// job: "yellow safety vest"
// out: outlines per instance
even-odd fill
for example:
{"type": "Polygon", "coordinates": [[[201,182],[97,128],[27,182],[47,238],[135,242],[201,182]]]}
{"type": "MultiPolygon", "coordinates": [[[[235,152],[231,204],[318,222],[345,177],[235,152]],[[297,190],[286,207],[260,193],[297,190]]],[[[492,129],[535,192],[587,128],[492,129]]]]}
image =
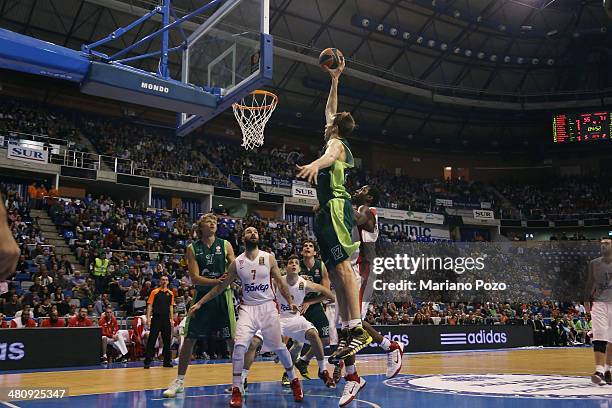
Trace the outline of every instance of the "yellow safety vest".
{"type": "Polygon", "coordinates": [[[96,276],[105,276],[107,273],[108,266],[109,262],[107,258],[103,260],[99,258],[95,258],[95,265],[93,274],[96,276]]]}

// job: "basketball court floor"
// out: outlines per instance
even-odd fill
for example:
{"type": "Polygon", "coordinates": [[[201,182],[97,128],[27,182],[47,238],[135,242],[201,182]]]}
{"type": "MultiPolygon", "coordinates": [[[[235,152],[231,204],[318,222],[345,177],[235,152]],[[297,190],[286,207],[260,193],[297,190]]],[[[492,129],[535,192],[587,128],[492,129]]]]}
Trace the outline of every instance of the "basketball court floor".
{"type": "MultiPolygon", "coordinates": [[[[589,375],[592,370],[592,348],[535,348],[491,351],[413,354],[405,356],[402,372],[394,379],[386,380],[384,375],[385,355],[374,355],[359,357],[357,370],[367,379],[367,385],[349,407],[396,408],[431,407],[583,407],[612,408],[612,386],[595,386],[590,383],[589,375]]],[[[186,378],[186,393],[177,399],[164,399],[160,394],[175,377],[177,370],[157,366],[145,371],[140,363],[131,363],[127,366],[91,367],[40,372],[26,371],[0,375],[0,388],[68,387],[70,396],[66,399],[0,402],[0,406],[13,407],[197,407],[223,407],[228,405],[229,395],[223,392],[231,378],[231,364],[227,362],[193,364],[186,378]]],[[[304,380],[305,400],[301,404],[293,401],[289,390],[281,388],[279,380],[283,369],[269,360],[255,363],[251,370],[245,408],[274,407],[299,407],[318,408],[337,407],[343,383],[335,390],[326,389],[320,380],[304,380]]],[[[311,376],[315,376],[315,364],[311,364],[311,376]]]]}

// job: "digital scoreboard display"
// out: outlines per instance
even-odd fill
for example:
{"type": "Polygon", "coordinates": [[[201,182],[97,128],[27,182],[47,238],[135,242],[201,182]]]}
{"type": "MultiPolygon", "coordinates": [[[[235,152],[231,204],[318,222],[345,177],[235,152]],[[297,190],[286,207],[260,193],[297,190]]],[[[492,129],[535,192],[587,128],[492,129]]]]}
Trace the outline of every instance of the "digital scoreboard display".
{"type": "Polygon", "coordinates": [[[599,140],[607,140],[612,139],[612,112],[596,112],[594,113],[572,113],[555,115],[553,119],[553,143],[583,142],[599,140]]]}

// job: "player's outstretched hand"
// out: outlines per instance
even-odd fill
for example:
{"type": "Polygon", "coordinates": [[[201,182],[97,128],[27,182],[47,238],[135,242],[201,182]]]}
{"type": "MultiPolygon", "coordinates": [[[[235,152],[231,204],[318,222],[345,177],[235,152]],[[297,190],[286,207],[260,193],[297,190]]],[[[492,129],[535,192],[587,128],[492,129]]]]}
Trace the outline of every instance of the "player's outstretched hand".
{"type": "Polygon", "coordinates": [[[333,80],[338,80],[342,73],[345,67],[346,62],[344,56],[343,56],[341,57],[340,58],[340,62],[338,67],[334,69],[330,69],[329,67],[325,66],[324,65],[323,69],[328,72],[333,80]]]}
{"type": "Polygon", "coordinates": [[[305,314],[308,309],[311,305],[311,303],[307,301],[305,301],[302,305],[300,309],[300,314],[303,315],[305,314]]]}
{"type": "Polygon", "coordinates": [[[201,306],[199,302],[197,302],[191,306],[188,313],[190,315],[188,316],[193,316],[197,311],[198,310],[199,310],[201,306]]]}
{"type": "Polygon", "coordinates": [[[296,165],[297,169],[298,169],[297,178],[304,179],[312,184],[317,184],[318,167],[312,163],[307,165],[302,166],[296,165]]]}
{"type": "Polygon", "coordinates": [[[290,306],[292,313],[295,314],[299,313],[299,309],[297,305],[292,303],[290,306]]]}

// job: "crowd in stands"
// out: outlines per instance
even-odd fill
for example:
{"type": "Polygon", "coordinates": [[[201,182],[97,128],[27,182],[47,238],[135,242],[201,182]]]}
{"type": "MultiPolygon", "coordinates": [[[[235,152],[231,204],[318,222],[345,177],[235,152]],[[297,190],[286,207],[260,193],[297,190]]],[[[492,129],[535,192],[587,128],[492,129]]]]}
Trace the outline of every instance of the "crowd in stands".
{"type": "Polygon", "coordinates": [[[64,113],[58,110],[52,110],[35,103],[30,103],[9,99],[0,99],[0,135],[18,137],[18,133],[33,135],[46,135],[50,140],[42,140],[45,142],[50,141],[57,144],[59,139],[66,142],[66,146],[71,149],[83,151],[84,147],[81,142],[81,130],[77,123],[64,113]]]}
{"type": "Polygon", "coordinates": [[[482,183],[465,181],[460,179],[447,180],[441,179],[419,179],[402,175],[395,175],[384,169],[373,171],[355,169],[350,172],[348,187],[351,192],[366,184],[371,184],[377,186],[381,192],[381,207],[394,208],[413,211],[442,213],[445,207],[435,200],[438,199],[451,200],[455,203],[470,204],[490,203],[493,207],[495,200],[495,194],[482,183]]]}
{"type": "Polygon", "coordinates": [[[526,184],[518,184],[506,183],[497,187],[498,191],[511,202],[514,207],[519,210],[523,218],[531,220],[560,220],[580,217],[584,218],[590,216],[594,218],[609,216],[612,212],[611,200],[612,196],[612,186],[607,177],[565,177],[540,183],[526,184]]]}

